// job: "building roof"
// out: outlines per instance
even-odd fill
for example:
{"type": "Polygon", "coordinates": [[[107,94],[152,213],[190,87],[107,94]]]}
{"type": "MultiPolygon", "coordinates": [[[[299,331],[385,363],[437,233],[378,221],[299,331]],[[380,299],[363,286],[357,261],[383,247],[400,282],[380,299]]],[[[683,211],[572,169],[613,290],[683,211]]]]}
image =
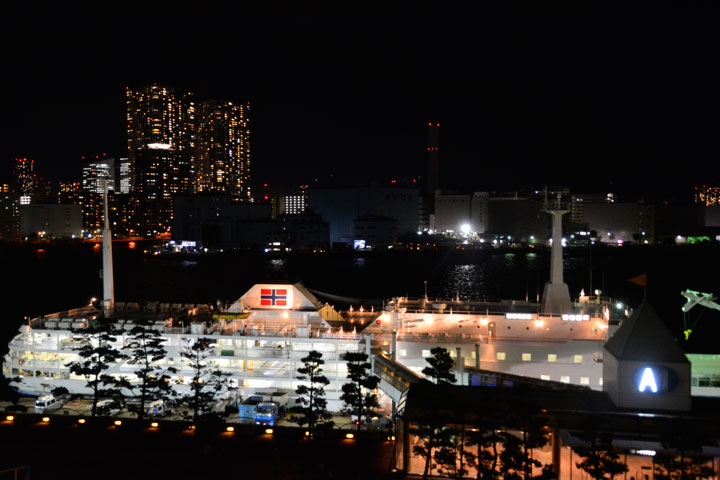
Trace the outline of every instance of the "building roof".
{"type": "Polygon", "coordinates": [[[655,362],[689,363],[682,348],[677,343],[668,329],[651,306],[645,302],[639,306],[628,320],[624,321],[618,330],[606,343],[604,348],[619,360],[655,362]]]}

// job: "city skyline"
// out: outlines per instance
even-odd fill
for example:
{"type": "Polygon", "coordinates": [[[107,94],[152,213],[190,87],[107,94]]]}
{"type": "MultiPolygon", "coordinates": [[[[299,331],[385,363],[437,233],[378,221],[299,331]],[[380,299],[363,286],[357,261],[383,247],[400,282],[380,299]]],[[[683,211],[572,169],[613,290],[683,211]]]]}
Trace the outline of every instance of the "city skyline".
{"type": "Polygon", "coordinates": [[[567,185],[579,192],[612,191],[689,197],[691,186],[718,182],[715,111],[720,103],[714,86],[717,73],[710,59],[718,43],[712,14],[665,9],[632,11],[617,15],[612,10],[582,11],[551,15],[477,8],[463,13],[446,10],[362,12],[352,18],[308,11],[268,15],[246,14],[242,30],[231,29],[235,16],[203,12],[195,20],[179,14],[173,19],[198,26],[192,38],[155,21],[155,16],[131,20],[138,30],[153,24],[159,34],[173,40],[162,52],[124,57],[149,45],[140,36],[104,34],[104,29],[131,19],[121,15],[111,23],[97,22],[88,14],[13,12],[14,23],[2,34],[9,40],[20,33],[42,39],[42,49],[22,44],[9,51],[12,74],[4,82],[12,94],[6,115],[13,119],[1,151],[7,178],[13,157],[36,159],[44,176],[55,181],[77,178],[84,157],[103,152],[116,158],[125,156],[124,90],[154,83],[194,92],[200,98],[251,104],[253,115],[253,183],[294,186],[332,179],[339,181],[424,175],[428,122],[440,123],[440,186],[479,190],[526,184],[567,185]],[[214,26],[201,26],[210,17],[214,26]]]}

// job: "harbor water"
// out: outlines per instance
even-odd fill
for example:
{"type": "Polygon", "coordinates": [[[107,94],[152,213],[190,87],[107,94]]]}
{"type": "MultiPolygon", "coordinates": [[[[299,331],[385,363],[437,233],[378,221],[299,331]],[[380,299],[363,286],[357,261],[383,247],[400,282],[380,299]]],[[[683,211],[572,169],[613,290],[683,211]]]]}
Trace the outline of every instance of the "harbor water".
{"type": "MultiPolygon", "coordinates": [[[[479,300],[515,299],[537,301],[549,276],[550,262],[549,251],[544,249],[460,251],[402,251],[357,253],[353,252],[310,254],[294,253],[280,256],[249,253],[202,255],[145,255],[143,243],[115,242],[114,247],[115,293],[117,300],[141,302],[154,301],[177,303],[210,303],[234,301],[254,284],[268,282],[301,282],[310,289],[345,298],[329,300],[340,308],[381,307],[383,301],[395,296],[424,296],[426,287],[428,297],[479,300]]],[[[565,280],[574,298],[583,290],[588,294],[597,289],[626,306],[636,306],[646,297],[688,352],[720,353],[715,337],[720,331],[720,311],[696,307],[684,318],[681,309],[685,299],[679,293],[687,288],[718,295],[720,291],[720,246],[683,246],[679,247],[599,247],[565,250],[563,259],[565,280]],[[648,292],[627,280],[641,274],[648,274],[648,292]],[[686,324],[693,327],[689,342],[682,339],[686,324]]],[[[91,244],[0,246],[0,256],[6,281],[3,291],[4,314],[0,326],[4,344],[16,333],[25,316],[35,316],[77,307],[102,294],[100,248],[91,244]]]]}

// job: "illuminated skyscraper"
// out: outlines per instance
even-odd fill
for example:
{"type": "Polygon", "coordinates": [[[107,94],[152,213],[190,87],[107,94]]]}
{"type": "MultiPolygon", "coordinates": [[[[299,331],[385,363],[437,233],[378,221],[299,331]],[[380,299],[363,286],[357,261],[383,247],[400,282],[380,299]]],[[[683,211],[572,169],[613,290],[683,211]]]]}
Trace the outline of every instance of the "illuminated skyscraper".
{"type": "Polygon", "coordinates": [[[716,206],[720,205],[720,186],[709,186],[703,185],[700,187],[695,187],[695,193],[694,197],[695,203],[700,204],[707,206],[716,206]]]}
{"type": "Polygon", "coordinates": [[[118,189],[119,193],[124,194],[129,194],[131,191],[132,178],[131,177],[131,171],[129,158],[125,157],[119,159],[119,182],[118,189]]]}
{"type": "Polygon", "coordinates": [[[201,102],[198,109],[198,119],[196,169],[196,192],[224,192],[238,199],[251,200],[250,179],[250,133],[248,123],[249,105],[238,105],[231,102],[201,102]]]}
{"type": "Polygon", "coordinates": [[[38,179],[34,169],[34,160],[25,158],[16,158],[13,167],[13,178],[12,189],[15,194],[19,195],[23,204],[29,204],[32,197],[37,193],[38,187],[38,179]]]}
{"type": "Polygon", "coordinates": [[[104,182],[107,177],[108,181],[108,191],[115,191],[115,160],[112,158],[102,158],[99,158],[84,165],[82,171],[82,188],[88,192],[103,193],[104,189],[104,182]]]}
{"type": "Polygon", "coordinates": [[[131,183],[130,187],[134,193],[137,213],[136,225],[140,234],[149,235],[167,232],[173,214],[172,195],[192,193],[192,166],[194,162],[195,138],[195,107],[192,93],[177,93],[168,88],[155,85],[133,91],[128,87],[126,91],[128,150],[131,183]]]}

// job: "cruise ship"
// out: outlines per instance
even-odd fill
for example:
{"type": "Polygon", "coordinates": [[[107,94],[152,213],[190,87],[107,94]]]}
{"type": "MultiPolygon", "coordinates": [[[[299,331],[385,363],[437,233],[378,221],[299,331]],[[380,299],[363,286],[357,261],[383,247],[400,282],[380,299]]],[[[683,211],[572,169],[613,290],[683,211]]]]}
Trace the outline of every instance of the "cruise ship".
{"type": "MultiPolygon", "coordinates": [[[[326,388],[329,410],[340,410],[341,385],[347,381],[346,352],[385,353],[419,376],[434,345],[447,348],[455,359],[459,384],[476,383],[469,370],[491,371],[602,389],[602,348],[618,323],[629,314],[624,308],[618,309],[608,299],[582,294],[573,302],[562,279],[561,217],[566,211],[558,207],[546,211],[554,217],[551,277],[545,288],[542,303],[518,301],[486,302],[397,298],[390,299],[380,312],[365,312],[366,322],[361,330],[346,331],[334,327],[344,316],[300,284],[257,284],[229,306],[115,302],[112,280],[112,255],[109,226],[105,226],[103,250],[104,276],[104,298],[101,302],[28,320],[10,342],[3,364],[3,375],[12,379],[19,392],[28,395],[44,395],[56,387],[66,387],[71,393],[88,394],[86,379],[70,372],[68,364],[79,359],[77,350],[87,339],[82,330],[97,321],[111,322],[117,331],[115,348],[129,349],[133,341],[131,330],[141,322],[163,335],[167,354],[161,365],[177,369],[171,380],[179,392],[188,391],[193,372],[180,353],[199,338],[210,338],[213,349],[208,360],[230,374],[229,382],[243,398],[259,391],[275,390],[293,393],[299,382],[296,378],[303,357],[312,349],[323,353],[325,374],[331,382],[326,388]]],[[[136,366],[119,361],[106,373],[134,380],[136,366]]]]}

